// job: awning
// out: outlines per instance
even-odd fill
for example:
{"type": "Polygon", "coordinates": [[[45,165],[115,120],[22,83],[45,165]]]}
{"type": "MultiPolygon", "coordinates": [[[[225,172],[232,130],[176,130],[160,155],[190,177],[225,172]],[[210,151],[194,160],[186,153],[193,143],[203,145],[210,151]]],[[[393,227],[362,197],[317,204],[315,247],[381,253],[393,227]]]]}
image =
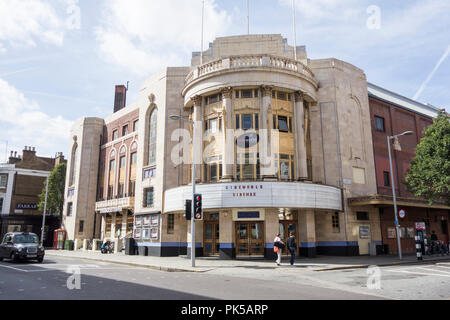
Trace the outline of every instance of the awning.
{"type": "MultiPolygon", "coordinates": [[[[377,195],[372,195],[350,198],[348,199],[348,203],[350,207],[364,206],[370,205],[379,206],[393,205],[393,197],[391,196],[376,194],[377,195]]],[[[413,207],[419,207],[435,209],[439,209],[450,210],[450,206],[444,203],[440,202],[435,202],[431,205],[427,200],[418,198],[413,198],[397,197],[396,202],[398,206],[413,207]]]]}

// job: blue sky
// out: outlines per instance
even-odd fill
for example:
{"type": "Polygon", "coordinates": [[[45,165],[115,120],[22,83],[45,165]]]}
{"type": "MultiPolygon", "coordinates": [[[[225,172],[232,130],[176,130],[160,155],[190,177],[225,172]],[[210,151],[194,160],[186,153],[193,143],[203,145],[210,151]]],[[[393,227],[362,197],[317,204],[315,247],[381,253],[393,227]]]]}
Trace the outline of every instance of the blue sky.
{"type": "MultiPolygon", "coordinates": [[[[130,82],[129,101],[135,100],[143,80],[165,66],[190,65],[191,51],[199,51],[201,26],[201,0],[2,0],[0,11],[0,129],[0,163],[5,160],[7,139],[10,150],[21,151],[25,145],[36,147],[40,155],[53,156],[58,150],[67,154],[69,140],[69,129],[74,120],[86,116],[105,117],[113,111],[114,85],[130,82]]],[[[417,100],[450,110],[450,0],[393,1],[359,0],[296,0],[297,45],[306,45],[309,58],[313,59],[334,57],[352,63],[365,71],[370,82],[411,98],[417,96],[417,100]]],[[[246,0],[206,0],[205,47],[217,36],[246,34],[246,0]]],[[[250,0],[250,32],[254,34],[266,33],[281,34],[293,45],[292,16],[292,0],[250,0]]]]}

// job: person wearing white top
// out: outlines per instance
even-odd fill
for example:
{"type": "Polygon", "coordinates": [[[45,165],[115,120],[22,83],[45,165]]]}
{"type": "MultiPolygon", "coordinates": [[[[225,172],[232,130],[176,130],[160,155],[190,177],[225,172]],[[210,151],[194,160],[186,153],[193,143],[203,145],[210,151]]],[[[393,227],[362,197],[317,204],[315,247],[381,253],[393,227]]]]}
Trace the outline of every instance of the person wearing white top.
{"type": "MultiPolygon", "coordinates": [[[[277,254],[277,258],[276,262],[279,267],[281,264],[281,259],[282,249],[280,248],[278,248],[277,254]]],[[[279,235],[278,233],[274,240],[274,243],[281,242],[279,243],[283,243],[283,242],[280,237],[280,233],[279,235]]]]}

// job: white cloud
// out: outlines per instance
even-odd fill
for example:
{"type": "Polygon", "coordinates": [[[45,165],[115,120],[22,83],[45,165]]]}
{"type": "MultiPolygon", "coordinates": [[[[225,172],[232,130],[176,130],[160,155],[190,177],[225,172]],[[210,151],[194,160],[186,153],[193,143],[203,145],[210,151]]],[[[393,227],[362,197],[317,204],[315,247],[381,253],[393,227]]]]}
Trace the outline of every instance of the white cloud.
{"type": "Polygon", "coordinates": [[[43,42],[61,46],[64,38],[64,21],[58,15],[54,7],[45,0],[2,0],[0,7],[0,52],[6,52],[7,47],[35,47],[38,42],[43,42]]]}
{"type": "Polygon", "coordinates": [[[0,78],[0,114],[2,115],[0,119],[0,126],[2,129],[2,135],[8,139],[10,149],[14,149],[18,151],[22,150],[23,146],[35,146],[41,155],[53,155],[59,151],[65,152],[66,150],[60,150],[61,146],[65,146],[69,140],[69,129],[72,125],[72,122],[58,115],[53,117],[41,111],[40,107],[37,102],[27,99],[21,92],[4,80],[0,78]]]}
{"type": "MultiPolygon", "coordinates": [[[[297,11],[305,22],[316,24],[321,24],[320,20],[335,21],[344,21],[354,17],[362,11],[360,7],[361,1],[359,0],[313,0],[315,1],[307,0],[296,0],[295,4],[297,11]]],[[[292,0],[279,0],[279,3],[283,6],[292,8],[292,0]]]]}
{"type": "MultiPolygon", "coordinates": [[[[99,44],[100,53],[105,60],[140,75],[147,75],[167,65],[186,65],[192,51],[199,51],[201,30],[201,1],[170,0],[160,1],[134,0],[106,0],[104,4],[103,14],[104,18],[104,23],[96,28],[96,33],[99,44]]],[[[225,11],[220,9],[214,0],[206,0],[205,5],[205,45],[217,36],[226,32],[231,25],[232,20],[230,15],[225,11]]]]}

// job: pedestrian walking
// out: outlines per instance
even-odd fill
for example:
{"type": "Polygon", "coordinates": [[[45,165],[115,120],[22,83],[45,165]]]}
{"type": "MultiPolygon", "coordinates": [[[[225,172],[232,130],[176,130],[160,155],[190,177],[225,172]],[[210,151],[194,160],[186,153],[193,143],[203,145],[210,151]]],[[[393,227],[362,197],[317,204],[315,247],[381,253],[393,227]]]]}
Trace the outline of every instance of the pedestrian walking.
{"type": "Polygon", "coordinates": [[[280,235],[278,233],[274,240],[274,252],[278,253],[277,254],[277,258],[276,262],[279,267],[281,264],[281,260],[282,250],[284,247],[285,246],[283,241],[281,240],[280,235]]]}
{"type": "Polygon", "coordinates": [[[288,249],[291,255],[291,258],[290,263],[292,267],[294,264],[297,251],[297,246],[295,237],[293,233],[291,231],[290,236],[287,242],[288,249]]]}

